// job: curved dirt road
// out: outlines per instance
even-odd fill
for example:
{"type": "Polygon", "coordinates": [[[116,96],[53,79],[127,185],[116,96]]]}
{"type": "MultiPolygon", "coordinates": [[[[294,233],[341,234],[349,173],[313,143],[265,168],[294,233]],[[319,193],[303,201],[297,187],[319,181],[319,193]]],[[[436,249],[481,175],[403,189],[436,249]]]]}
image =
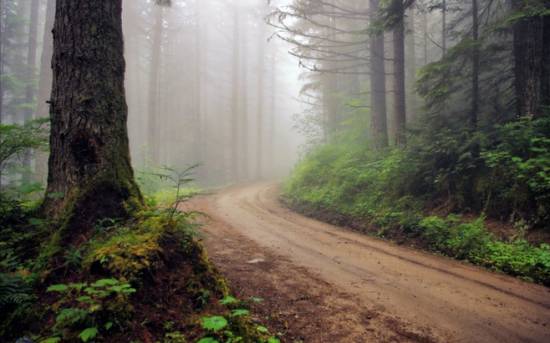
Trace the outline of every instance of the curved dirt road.
{"type": "MultiPolygon", "coordinates": [[[[283,259],[289,263],[283,268],[265,267],[264,274],[260,271],[254,278],[269,277],[269,272],[277,273],[279,269],[287,271],[297,267],[295,271],[279,278],[280,288],[286,280],[294,278],[299,273],[307,273],[312,277],[300,279],[300,283],[311,283],[304,286],[304,290],[330,287],[331,304],[347,301],[345,313],[356,312],[363,308],[369,308],[368,313],[384,316],[384,325],[401,333],[396,336],[359,334],[352,338],[332,339],[341,342],[390,341],[491,342],[550,342],[550,290],[544,287],[522,282],[516,279],[482,270],[465,264],[393,244],[307,218],[286,209],[277,200],[277,186],[270,182],[230,188],[206,198],[208,213],[218,225],[207,226],[206,231],[217,243],[206,241],[210,254],[215,255],[214,250],[223,250],[227,242],[251,240],[272,259],[283,259]]],[[[236,252],[237,244],[223,256],[213,257],[215,263],[222,264],[236,254],[246,254],[245,249],[236,252]]],[[[355,320],[356,327],[341,330],[364,330],[364,324],[355,320]]],[[[304,341],[324,341],[304,337],[304,341]]],[[[264,262],[262,258],[248,263],[264,262]]]]}

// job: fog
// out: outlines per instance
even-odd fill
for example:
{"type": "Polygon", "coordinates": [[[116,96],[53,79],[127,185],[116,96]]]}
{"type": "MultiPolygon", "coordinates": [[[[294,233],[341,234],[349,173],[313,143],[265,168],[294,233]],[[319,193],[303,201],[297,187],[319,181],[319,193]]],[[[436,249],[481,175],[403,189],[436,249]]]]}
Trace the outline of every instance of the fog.
{"type": "Polygon", "coordinates": [[[288,54],[289,46],[279,39],[272,39],[274,32],[264,19],[272,10],[264,0],[233,1],[221,0],[201,1],[175,0],[168,6],[157,5],[151,0],[133,0],[123,2],[126,65],[126,91],[129,110],[128,124],[133,164],[138,170],[158,166],[169,166],[180,169],[193,164],[200,164],[194,174],[200,184],[217,185],[260,179],[274,179],[284,177],[295,163],[302,140],[293,120],[294,115],[302,111],[300,103],[296,99],[302,84],[299,80],[300,71],[296,60],[288,54]]]}
{"type": "MultiPolygon", "coordinates": [[[[419,96],[418,77],[423,67],[438,62],[470,32],[472,6],[456,0],[418,1],[403,11],[405,30],[396,45],[395,34],[388,28],[378,35],[373,34],[381,3],[377,1],[339,0],[324,1],[296,0],[125,0],[123,4],[123,24],[126,67],[126,100],[129,108],[128,123],[132,162],[136,170],[143,171],[163,166],[182,169],[195,164],[195,180],[202,185],[220,185],[265,179],[281,179],[287,175],[303,152],[338,135],[362,135],[370,139],[382,136],[383,146],[401,144],[400,137],[431,104],[419,96]],[[395,59],[396,50],[402,55],[395,59]]],[[[30,119],[48,116],[52,77],[51,63],[55,0],[2,1],[1,86],[0,122],[5,123],[22,123],[30,119]]],[[[510,49],[501,49],[492,54],[481,74],[493,72],[499,75],[477,104],[482,113],[511,107],[498,95],[510,88],[512,68],[506,65],[500,70],[498,60],[511,60],[510,49]]],[[[469,105],[467,83],[455,83],[447,98],[445,112],[451,117],[466,110],[469,105]]],[[[28,154],[23,164],[44,182],[46,174],[47,156],[28,154]]],[[[480,19],[497,21],[506,10],[502,2],[483,1],[480,19]]],[[[455,74],[467,74],[467,64],[462,56],[460,61],[452,64],[455,74]]],[[[510,46],[510,35],[496,35],[487,42],[510,46]]]]}

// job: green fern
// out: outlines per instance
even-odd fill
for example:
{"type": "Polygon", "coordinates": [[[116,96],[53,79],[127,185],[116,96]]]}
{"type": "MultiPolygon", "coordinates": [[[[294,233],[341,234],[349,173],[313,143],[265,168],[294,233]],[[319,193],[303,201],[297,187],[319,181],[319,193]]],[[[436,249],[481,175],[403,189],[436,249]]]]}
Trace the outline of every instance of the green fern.
{"type": "Polygon", "coordinates": [[[15,305],[22,305],[28,303],[33,299],[32,290],[30,286],[25,283],[21,277],[16,276],[4,273],[0,273],[0,312],[3,312],[8,306],[15,305]]]}

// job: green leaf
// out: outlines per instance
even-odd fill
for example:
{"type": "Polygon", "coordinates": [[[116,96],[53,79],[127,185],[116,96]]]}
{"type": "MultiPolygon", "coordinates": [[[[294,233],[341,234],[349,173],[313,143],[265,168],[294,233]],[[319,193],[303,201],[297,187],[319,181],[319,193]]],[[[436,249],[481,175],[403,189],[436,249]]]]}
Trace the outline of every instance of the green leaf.
{"type": "Polygon", "coordinates": [[[56,325],[64,326],[64,327],[73,325],[80,322],[84,321],[88,315],[88,312],[82,309],[76,308],[63,308],[59,313],[56,318],[56,325]]]}
{"type": "Polygon", "coordinates": [[[89,303],[93,301],[91,297],[89,296],[81,296],[76,299],[78,302],[82,302],[89,303]]]}
{"type": "Polygon", "coordinates": [[[280,340],[278,338],[271,336],[273,337],[269,337],[267,341],[267,343],[280,343],[280,340]]]}
{"type": "Polygon", "coordinates": [[[69,287],[67,285],[63,284],[54,284],[56,285],[52,285],[47,288],[47,292],[64,292],[68,291],[69,287]]]}
{"type": "Polygon", "coordinates": [[[83,330],[79,335],[80,339],[84,342],[87,342],[92,339],[96,337],[98,333],[98,329],[94,327],[93,327],[83,330]]]}
{"type": "Polygon", "coordinates": [[[225,297],[218,302],[223,305],[227,305],[234,304],[240,302],[235,297],[231,296],[227,296],[225,297]]]}
{"type": "Polygon", "coordinates": [[[216,332],[226,327],[228,324],[227,320],[223,317],[219,316],[212,316],[210,317],[203,317],[201,320],[201,324],[204,329],[216,332]]]}
{"type": "Polygon", "coordinates": [[[83,289],[88,285],[85,283],[71,283],[70,282],[69,287],[76,290],[80,292],[83,289]]]}
{"type": "Polygon", "coordinates": [[[92,286],[93,287],[99,288],[109,286],[114,286],[119,284],[119,281],[115,279],[99,279],[101,280],[97,280],[92,286]]]}
{"type": "Polygon", "coordinates": [[[243,309],[236,309],[232,311],[231,316],[235,317],[246,316],[250,314],[249,310],[243,309]]]}
{"type": "Polygon", "coordinates": [[[270,331],[264,326],[260,326],[262,325],[258,326],[257,325],[256,329],[258,332],[263,333],[267,333],[270,331]]]}
{"type": "Polygon", "coordinates": [[[59,337],[51,337],[40,341],[40,343],[57,343],[61,342],[61,338],[59,337]]]}
{"type": "Polygon", "coordinates": [[[112,322],[107,322],[104,326],[104,327],[106,330],[110,330],[112,328],[113,324],[112,322]]]}
{"type": "Polygon", "coordinates": [[[205,337],[201,339],[196,343],[218,343],[220,342],[215,339],[210,337],[205,337]]]}

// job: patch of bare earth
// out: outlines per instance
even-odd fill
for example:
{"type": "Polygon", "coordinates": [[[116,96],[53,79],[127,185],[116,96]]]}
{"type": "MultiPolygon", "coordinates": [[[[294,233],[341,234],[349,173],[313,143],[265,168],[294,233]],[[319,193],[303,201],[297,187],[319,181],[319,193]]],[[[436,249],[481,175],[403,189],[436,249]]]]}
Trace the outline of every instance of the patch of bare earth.
{"type": "MultiPolygon", "coordinates": [[[[360,302],[356,297],[341,291],[334,285],[323,280],[319,276],[305,268],[296,265],[286,258],[272,251],[268,251],[237,232],[219,218],[214,216],[204,220],[204,242],[211,259],[227,279],[235,295],[240,298],[261,297],[263,302],[253,306],[252,310],[257,319],[267,324],[272,332],[280,334],[281,342],[428,342],[445,341],[445,339],[436,339],[430,329],[414,327],[400,318],[383,313],[383,309],[378,309],[360,302]]],[[[211,214],[207,199],[197,198],[185,206],[191,209],[211,214]]]]}

